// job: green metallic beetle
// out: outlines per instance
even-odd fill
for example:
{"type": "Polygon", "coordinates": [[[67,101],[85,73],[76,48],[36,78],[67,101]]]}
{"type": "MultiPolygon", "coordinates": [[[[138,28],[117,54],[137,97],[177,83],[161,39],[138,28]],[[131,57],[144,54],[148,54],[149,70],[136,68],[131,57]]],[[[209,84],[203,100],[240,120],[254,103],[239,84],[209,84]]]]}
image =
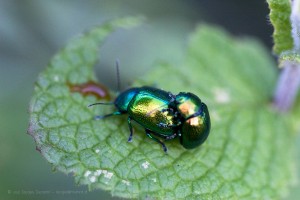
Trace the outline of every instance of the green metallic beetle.
{"type": "Polygon", "coordinates": [[[179,113],[181,123],[179,127],[179,133],[180,143],[187,149],[191,149],[196,147],[202,144],[207,138],[210,131],[210,126],[211,126],[209,113],[206,104],[202,102],[197,96],[191,93],[186,93],[182,92],[175,96],[177,97],[175,102],[177,110],[179,113]]]}
{"type": "Polygon", "coordinates": [[[131,142],[133,132],[131,123],[132,119],[145,128],[146,135],[153,140],[161,144],[166,153],[167,149],[164,143],[159,139],[157,137],[161,138],[165,140],[170,140],[179,137],[182,146],[187,149],[195,148],[204,142],[208,136],[210,129],[210,119],[207,107],[197,96],[191,93],[186,93],[182,92],[177,95],[174,95],[169,92],[151,87],[146,86],[138,88],[131,88],[121,93],[120,94],[113,103],[99,103],[91,104],[90,106],[101,104],[114,104],[118,111],[102,116],[96,116],[95,119],[102,119],[110,116],[117,115],[128,114],[128,123],[130,134],[128,141],[131,142]]]}
{"type": "Polygon", "coordinates": [[[161,144],[166,153],[167,149],[165,145],[160,139],[169,140],[179,137],[182,146],[187,149],[192,149],[202,144],[208,137],[210,130],[210,119],[207,107],[197,96],[191,93],[186,93],[182,92],[177,95],[174,95],[169,92],[151,87],[145,86],[138,88],[131,88],[119,94],[113,103],[99,103],[91,104],[90,106],[101,104],[114,104],[117,109],[116,112],[102,116],[96,116],[95,119],[102,119],[110,116],[128,114],[128,123],[130,134],[128,141],[132,140],[133,131],[131,121],[133,120],[145,128],[146,135],[153,140],[161,144]]]}

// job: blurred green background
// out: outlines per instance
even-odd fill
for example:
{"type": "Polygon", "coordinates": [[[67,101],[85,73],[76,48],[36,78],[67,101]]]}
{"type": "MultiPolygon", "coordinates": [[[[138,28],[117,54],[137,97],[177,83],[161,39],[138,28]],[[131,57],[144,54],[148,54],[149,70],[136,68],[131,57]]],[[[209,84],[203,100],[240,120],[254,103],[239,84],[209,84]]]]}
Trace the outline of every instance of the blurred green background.
{"type": "MultiPolygon", "coordinates": [[[[115,60],[119,58],[121,65],[121,76],[123,88],[130,84],[136,78],[147,72],[156,61],[163,60],[172,63],[177,63],[182,60],[188,37],[198,23],[209,23],[218,24],[237,37],[253,36],[264,43],[271,52],[272,44],[272,28],[268,20],[268,7],[265,1],[258,0],[246,1],[232,0],[222,1],[212,0],[208,1],[204,0],[167,0],[163,1],[157,0],[148,1],[136,0],[92,0],[88,1],[78,0],[54,0],[50,1],[32,0],[0,0],[0,157],[0,199],[111,199],[110,194],[102,191],[87,192],[87,186],[76,186],[71,175],[65,175],[60,172],[53,173],[51,167],[46,161],[35,149],[35,144],[32,138],[26,134],[29,115],[27,111],[35,80],[39,72],[43,70],[51,58],[69,39],[86,30],[107,20],[128,15],[134,16],[139,15],[145,16],[147,20],[145,24],[131,30],[120,30],[112,35],[101,49],[99,62],[96,69],[99,80],[110,88],[115,89],[115,60]]],[[[296,199],[300,192],[295,187],[288,199],[296,199]]]]}

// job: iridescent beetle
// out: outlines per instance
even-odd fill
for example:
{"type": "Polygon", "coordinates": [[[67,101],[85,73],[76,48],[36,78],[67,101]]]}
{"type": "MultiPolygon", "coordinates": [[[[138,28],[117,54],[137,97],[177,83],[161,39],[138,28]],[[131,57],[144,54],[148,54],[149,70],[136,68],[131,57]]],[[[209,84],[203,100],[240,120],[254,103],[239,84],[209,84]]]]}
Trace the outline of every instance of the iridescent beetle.
{"type": "MultiPolygon", "coordinates": [[[[191,93],[180,92],[178,95],[174,95],[169,92],[152,87],[144,86],[145,87],[131,88],[120,93],[117,97],[114,102],[108,103],[97,103],[89,105],[90,106],[101,104],[114,104],[117,109],[115,112],[102,116],[96,116],[95,119],[102,119],[110,116],[128,114],[128,123],[130,134],[128,141],[132,141],[133,131],[131,121],[133,120],[145,128],[145,132],[148,137],[162,145],[164,151],[167,152],[167,149],[165,145],[160,139],[169,140],[179,137],[180,142],[183,147],[187,149],[192,149],[202,144],[208,137],[210,130],[210,119],[207,106],[195,95],[191,93]]],[[[118,71],[118,63],[117,65],[117,73],[118,71]]]]}

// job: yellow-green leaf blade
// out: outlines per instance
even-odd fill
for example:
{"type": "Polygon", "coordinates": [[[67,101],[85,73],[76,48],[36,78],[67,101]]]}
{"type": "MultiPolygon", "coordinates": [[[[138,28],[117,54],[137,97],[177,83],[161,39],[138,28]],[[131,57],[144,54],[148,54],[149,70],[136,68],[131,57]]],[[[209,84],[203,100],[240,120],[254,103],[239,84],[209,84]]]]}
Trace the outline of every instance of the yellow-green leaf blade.
{"type": "MultiPolygon", "coordinates": [[[[272,199],[284,196],[288,192],[288,187],[293,181],[293,130],[288,116],[281,116],[271,105],[271,100],[277,75],[274,63],[259,43],[249,39],[237,40],[230,37],[220,29],[202,25],[191,38],[186,62],[177,68],[172,67],[165,64],[152,71],[143,82],[157,83],[166,89],[176,92],[183,91],[191,91],[198,95],[209,107],[212,120],[212,129],[207,142],[200,148],[194,151],[195,156],[187,158],[185,166],[185,177],[193,176],[195,179],[184,182],[184,177],[180,177],[181,183],[191,187],[189,198],[236,199],[272,199]],[[188,172],[201,171],[199,175],[188,172]],[[190,185],[191,181],[197,185],[190,185]]],[[[176,194],[171,198],[177,198],[176,194]]],[[[180,159],[184,160],[185,155],[180,159]]]]}
{"type": "MultiPolygon", "coordinates": [[[[164,153],[160,145],[146,137],[144,131],[138,124],[134,124],[135,131],[133,141],[128,143],[129,132],[125,116],[114,117],[97,121],[93,120],[93,116],[111,113],[115,108],[100,106],[89,110],[86,106],[98,100],[93,96],[84,96],[79,93],[71,93],[66,82],[79,83],[95,80],[93,66],[97,60],[98,48],[107,34],[118,26],[111,26],[113,23],[95,29],[70,44],[55,56],[46,69],[39,77],[30,108],[31,118],[29,132],[34,138],[41,153],[59,171],[73,174],[76,182],[89,185],[90,188],[110,190],[113,195],[129,198],[172,199],[188,198],[193,199],[272,199],[280,197],[285,193],[293,175],[290,169],[293,164],[291,156],[293,140],[292,133],[286,116],[280,116],[269,104],[275,80],[277,75],[272,62],[262,47],[252,40],[234,40],[220,29],[207,26],[200,26],[191,38],[186,61],[179,67],[172,67],[167,64],[158,66],[141,79],[140,84],[156,85],[175,94],[180,91],[192,92],[196,94],[208,105],[212,120],[212,128],[209,138],[201,147],[191,150],[184,149],[177,139],[166,142],[168,149],[168,156],[164,153]]],[[[128,24],[121,20],[117,24],[128,24]]]]}

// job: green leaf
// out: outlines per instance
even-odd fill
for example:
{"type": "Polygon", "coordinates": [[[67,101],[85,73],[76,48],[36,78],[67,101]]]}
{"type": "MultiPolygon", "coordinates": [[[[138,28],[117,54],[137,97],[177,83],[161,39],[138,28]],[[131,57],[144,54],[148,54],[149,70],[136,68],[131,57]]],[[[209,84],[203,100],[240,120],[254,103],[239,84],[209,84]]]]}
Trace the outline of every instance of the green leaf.
{"type": "Polygon", "coordinates": [[[86,184],[92,189],[100,188],[111,191],[113,195],[129,198],[156,199],[274,199],[285,195],[293,177],[292,169],[293,165],[292,152],[294,139],[289,121],[289,116],[282,116],[275,111],[270,104],[270,100],[277,75],[270,57],[259,43],[251,39],[235,40],[219,29],[203,25],[198,28],[191,38],[186,61],[176,68],[165,63],[157,66],[134,85],[156,85],[175,94],[180,91],[188,91],[196,94],[209,106],[212,122],[212,128],[209,138],[201,147],[191,150],[184,149],[179,143],[177,139],[166,142],[169,154],[164,153],[160,145],[146,137],[143,128],[134,123],[135,131],[132,144],[127,142],[129,133],[126,116],[113,117],[98,121],[93,120],[94,116],[113,112],[114,108],[103,106],[88,109],[86,106],[99,100],[93,95],[84,96],[79,93],[70,92],[68,83],[84,83],[95,79],[92,68],[97,59],[98,46],[113,29],[121,25],[127,26],[129,20],[117,20],[92,30],[83,36],[74,40],[53,58],[44,72],[39,76],[30,106],[30,122],[29,133],[33,136],[42,155],[59,171],[73,174],[77,183],[86,184]]]}
{"type": "Polygon", "coordinates": [[[293,47],[293,40],[291,34],[291,25],[290,20],[291,8],[290,1],[288,0],[267,0],[268,4],[269,4],[270,12],[269,17],[270,15],[270,20],[274,28],[273,37],[274,43],[273,52],[279,55],[282,52],[287,50],[291,50],[293,47]]]}
{"type": "Polygon", "coordinates": [[[191,188],[191,194],[184,197],[222,199],[273,199],[286,195],[288,185],[294,181],[293,168],[293,135],[292,122],[288,116],[277,113],[273,108],[270,102],[277,77],[277,72],[271,59],[264,49],[256,41],[248,39],[240,40],[234,40],[220,29],[202,25],[191,38],[186,62],[176,69],[166,64],[152,71],[142,83],[157,83],[165,89],[176,93],[180,91],[190,91],[200,96],[210,110],[212,121],[212,129],[208,141],[200,148],[191,153],[191,157],[187,158],[186,163],[181,171],[186,171],[179,182],[191,188]],[[193,176],[190,181],[184,177],[193,176]],[[201,173],[194,173],[196,170],[201,173]]]}

